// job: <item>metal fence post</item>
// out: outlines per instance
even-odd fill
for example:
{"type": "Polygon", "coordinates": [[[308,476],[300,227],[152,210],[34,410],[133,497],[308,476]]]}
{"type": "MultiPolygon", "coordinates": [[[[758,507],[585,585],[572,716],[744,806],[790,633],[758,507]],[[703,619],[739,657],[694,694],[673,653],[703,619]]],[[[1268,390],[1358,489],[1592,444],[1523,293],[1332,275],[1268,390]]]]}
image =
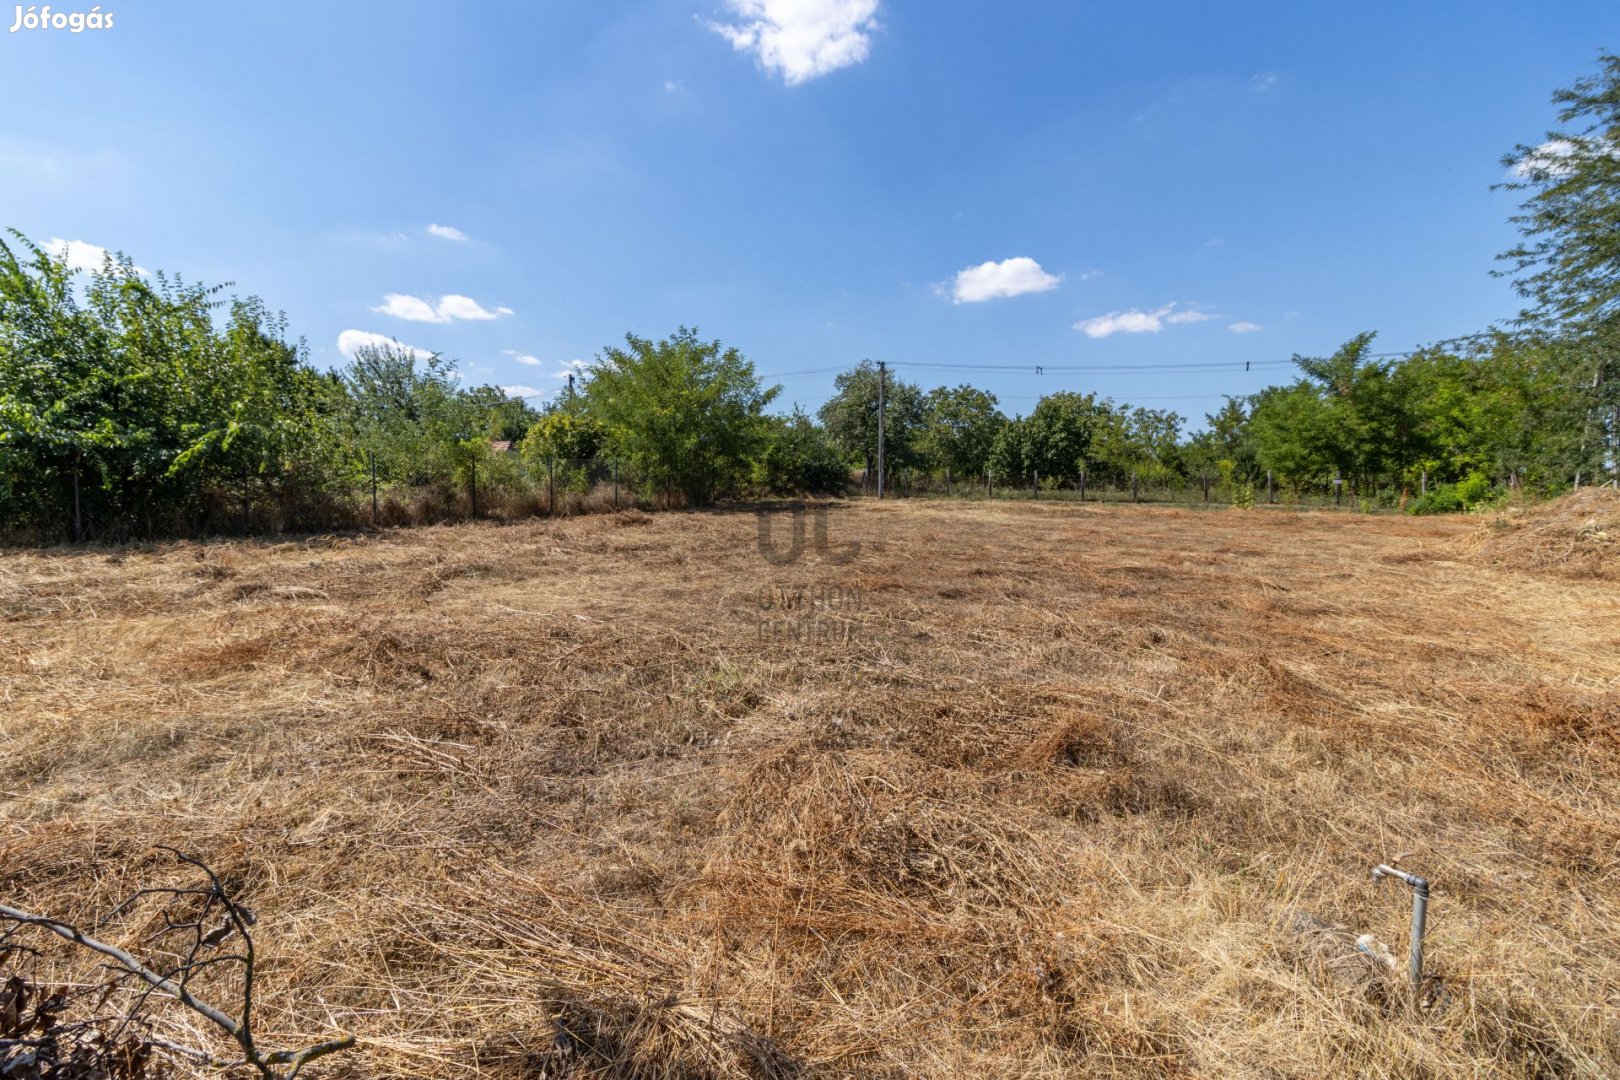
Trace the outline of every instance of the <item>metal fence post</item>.
{"type": "Polygon", "coordinates": [[[1079,501],[1084,502],[1086,495],[1086,484],[1087,480],[1085,468],[1079,469],[1079,501]]]}
{"type": "Polygon", "coordinates": [[[1031,491],[1032,499],[1038,499],[1038,470],[1032,470],[1032,482],[1031,491]]]}
{"type": "Polygon", "coordinates": [[[1267,495],[1267,502],[1272,503],[1275,501],[1274,497],[1273,474],[1273,470],[1267,469],[1267,485],[1266,489],[1267,495]]]}
{"type": "Polygon", "coordinates": [[[1138,474],[1133,470],[1132,477],[1132,499],[1133,503],[1139,501],[1139,479],[1138,474]]]}
{"type": "Polygon", "coordinates": [[[470,502],[471,518],[477,519],[478,515],[477,494],[477,462],[473,461],[469,472],[470,492],[470,502]]]}
{"type": "Polygon", "coordinates": [[[616,458],[613,463],[613,508],[616,512],[619,507],[619,464],[616,458]]]}
{"type": "Polygon", "coordinates": [[[556,511],[554,465],[554,458],[548,457],[547,463],[548,485],[548,515],[554,517],[556,511]]]}
{"type": "Polygon", "coordinates": [[[379,517],[378,504],[377,477],[375,455],[375,451],[368,451],[370,475],[372,520],[374,527],[378,524],[379,517]]]}

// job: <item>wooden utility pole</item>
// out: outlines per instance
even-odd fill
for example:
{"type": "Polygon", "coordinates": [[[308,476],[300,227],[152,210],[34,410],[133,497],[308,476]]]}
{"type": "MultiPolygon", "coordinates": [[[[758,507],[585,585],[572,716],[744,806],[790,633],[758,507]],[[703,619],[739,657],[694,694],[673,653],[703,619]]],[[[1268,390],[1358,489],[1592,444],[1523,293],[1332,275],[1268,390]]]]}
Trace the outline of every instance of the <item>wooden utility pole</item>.
{"type": "Polygon", "coordinates": [[[878,365],[879,374],[877,454],[877,496],[880,500],[884,497],[885,479],[885,430],[886,390],[886,362],[880,361],[878,365]]]}

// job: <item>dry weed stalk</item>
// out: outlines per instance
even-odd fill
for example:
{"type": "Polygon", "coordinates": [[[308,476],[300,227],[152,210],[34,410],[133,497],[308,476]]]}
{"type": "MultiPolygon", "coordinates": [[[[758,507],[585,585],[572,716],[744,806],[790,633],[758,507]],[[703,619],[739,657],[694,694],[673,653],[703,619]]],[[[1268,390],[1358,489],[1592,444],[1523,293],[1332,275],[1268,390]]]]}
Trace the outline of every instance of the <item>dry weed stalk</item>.
{"type": "Polygon", "coordinates": [[[163,927],[148,940],[156,941],[180,935],[181,945],[166,947],[166,960],[155,969],[127,950],[92,937],[73,924],[0,903],[0,953],[33,952],[14,940],[20,927],[40,928],[111,961],[112,976],[98,986],[78,988],[95,991],[97,1011],[116,993],[130,991],[130,983],[141,985],[117,1021],[80,1020],[67,1041],[75,1044],[64,1056],[41,1067],[38,1050],[60,1051],[61,1035],[51,1030],[67,1006],[64,994],[52,995],[50,1005],[36,1006],[26,1025],[23,1016],[28,987],[18,975],[11,976],[6,1015],[0,1023],[0,1075],[21,1080],[28,1077],[61,1078],[96,1075],[142,1076],[150,1047],[164,1049],[199,1064],[220,1069],[248,1067],[263,1080],[294,1080],[308,1063],[356,1045],[353,1034],[292,1050],[269,1052],[260,1046],[253,1027],[257,956],[250,928],[257,920],[251,911],[234,899],[214,870],[198,859],[163,846],[180,863],[197,869],[207,878],[204,886],[143,888],[104,917],[103,924],[119,917],[146,898],[161,897],[168,901],[161,913],[163,927]],[[240,1059],[220,1059],[204,1049],[149,1034],[135,1036],[132,1031],[150,1026],[145,1012],[153,994],[171,998],[215,1026],[238,1045],[240,1059]],[[238,973],[240,1002],[236,1017],[199,996],[193,988],[200,976],[234,964],[238,973]],[[229,941],[238,951],[216,951],[229,941]]]}

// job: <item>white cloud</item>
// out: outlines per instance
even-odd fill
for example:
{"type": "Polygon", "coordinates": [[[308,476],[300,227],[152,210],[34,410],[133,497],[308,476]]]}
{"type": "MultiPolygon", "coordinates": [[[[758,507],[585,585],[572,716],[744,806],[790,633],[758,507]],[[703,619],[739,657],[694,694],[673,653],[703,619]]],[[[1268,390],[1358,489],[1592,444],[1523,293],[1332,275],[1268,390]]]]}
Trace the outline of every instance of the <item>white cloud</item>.
{"type": "Polygon", "coordinates": [[[514,314],[510,307],[498,306],[492,312],[471,298],[456,294],[447,294],[434,301],[405,294],[385,294],[383,305],[370,309],[374,312],[410,321],[434,323],[448,323],[459,320],[470,321],[486,321],[514,314]]]}
{"type": "Polygon", "coordinates": [[[1571,174],[1577,162],[1583,159],[1589,160],[1606,155],[1620,161],[1620,145],[1607,144],[1601,139],[1577,141],[1555,137],[1532,149],[1512,165],[1509,173],[1519,180],[1558,180],[1571,174]]]}
{"type": "Polygon", "coordinates": [[[1232,332],[1237,333],[1250,333],[1262,331],[1262,327],[1258,324],[1247,321],[1238,321],[1230,324],[1227,329],[1232,332]]]}
{"type": "Polygon", "coordinates": [[[539,366],[543,363],[539,358],[531,355],[521,353],[516,350],[507,349],[509,350],[503,350],[503,354],[522,364],[530,366],[539,366]]]}
{"type": "Polygon", "coordinates": [[[524,398],[542,396],[543,392],[533,387],[521,384],[502,386],[499,388],[510,397],[517,398],[524,398]]]}
{"type": "Polygon", "coordinates": [[[684,80],[680,79],[666,80],[663,84],[663,88],[666,92],[673,93],[680,91],[684,88],[684,80]]]}
{"type": "Polygon", "coordinates": [[[997,262],[991,261],[959,271],[949,292],[954,303],[969,303],[1047,291],[1056,287],[1062,279],[1061,275],[1047,274],[1034,259],[1027,257],[1016,257],[997,262]]]}
{"type": "Polygon", "coordinates": [[[360,348],[367,346],[388,346],[405,349],[413,354],[419,359],[426,359],[433,355],[431,351],[400,342],[396,339],[380,334],[354,329],[348,329],[340,333],[337,344],[340,353],[352,360],[360,348]]]}
{"type": "Polygon", "coordinates": [[[710,28],[725,37],[737,50],[754,54],[764,69],[781,75],[785,83],[794,86],[844,67],[864,62],[870,51],[870,32],[875,29],[878,0],[726,0],[726,5],[741,21],[737,23],[709,23],[710,28]]]}
{"type": "Polygon", "coordinates": [[[1217,318],[1220,316],[1195,310],[1181,310],[1172,312],[1164,317],[1164,321],[1169,324],[1187,324],[1201,322],[1217,318]]]}
{"type": "Polygon", "coordinates": [[[1104,276],[1104,272],[1095,268],[1082,271],[1077,277],[1082,282],[1094,280],[1104,276]]]}
{"type": "Polygon", "coordinates": [[[565,379],[571,374],[582,375],[588,370],[589,365],[585,360],[576,358],[563,363],[560,370],[552,372],[552,377],[558,379],[565,379]]]}
{"type": "Polygon", "coordinates": [[[1260,92],[1268,91],[1277,85],[1278,77],[1272,73],[1261,73],[1253,76],[1250,81],[1250,85],[1253,90],[1260,92]]]}
{"type": "Polygon", "coordinates": [[[463,231],[451,226],[436,224],[430,224],[427,228],[427,232],[431,235],[441,238],[454,241],[467,241],[471,238],[463,231]]]}
{"type": "Polygon", "coordinates": [[[1564,139],[1552,139],[1536,147],[1513,165],[1511,171],[1519,179],[1528,179],[1538,173],[1557,178],[1568,174],[1572,170],[1568,160],[1576,154],[1577,146],[1572,141],[1564,139]]]}
{"type": "MultiPolygon", "coordinates": [[[[49,255],[66,266],[68,270],[92,273],[102,270],[105,260],[111,253],[106,248],[83,241],[52,237],[40,246],[49,255]]],[[[148,271],[136,265],[135,272],[147,276],[148,271]]]]}
{"type": "Polygon", "coordinates": [[[1134,309],[1110,313],[1075,323],[1074,327],[1094,339],[1105,338],[1117,333],[1158,333],[1165,324],[1183,324],[1200,322],[1220,317],[1209,313],[1185,308],[1177,310],[1180,304],[1174,302],[1150,311],[1134,309]]]}

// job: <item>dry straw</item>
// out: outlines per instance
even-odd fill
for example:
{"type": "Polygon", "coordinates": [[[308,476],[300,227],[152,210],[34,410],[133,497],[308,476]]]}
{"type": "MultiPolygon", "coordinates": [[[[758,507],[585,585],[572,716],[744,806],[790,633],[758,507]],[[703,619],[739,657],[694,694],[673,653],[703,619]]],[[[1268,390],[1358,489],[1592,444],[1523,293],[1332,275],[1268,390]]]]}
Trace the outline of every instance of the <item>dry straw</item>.
{"type": "MultiPolygon", "coordinates": [[[[678,513],[419,528],[363,537],[5,554],[0,563],[0,900],[82,921],[173,872],[153,844],[174,844],[207,859],[259,915],[261,1034],[282,1044],[353,1030],[361,1045],[308,1075],[435,1077],[1599,1077],[1620,1074],[1618,875],[1620,868],[1620,597],[1611,581],[1526,572],[1474,537],[1477,521],[1115,507],[864,502],[830,509],[830,540],[863,542],[855,562],[766,563],[750,512],[678,513]],[[1370,866],[1396,856],[1435,882],[1424,1005],[1353,947],[1368,932],[1401,951],[1409,897],[1370,884],[1370,866]],[[796,586],[860,590],[850,640],[761,633],[761,595],[796,586]]],[[[1553,512],[1505,535],[1538,538],[1553,512]]]]}

